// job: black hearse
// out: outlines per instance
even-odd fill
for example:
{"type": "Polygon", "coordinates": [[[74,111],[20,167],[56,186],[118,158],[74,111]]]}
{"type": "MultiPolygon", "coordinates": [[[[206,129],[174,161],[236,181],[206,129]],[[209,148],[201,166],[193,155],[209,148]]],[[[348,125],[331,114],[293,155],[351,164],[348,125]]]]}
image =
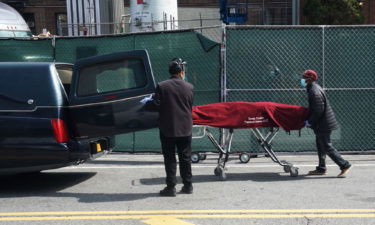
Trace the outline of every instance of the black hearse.
{"type": "Polygon", "coordinates": [[[148,55],[144,49],[92,57],[80,60],[76,64],[52,63],[17,62],[6,62],[0,63],[0,173],[25,172],[32,172],[61,167],[82,162],[100,155],[109,150],[113,147],[113,135],[156,127],[157,113],[143,110],[140,100],[154,92],[155,84],[148,55]]]}

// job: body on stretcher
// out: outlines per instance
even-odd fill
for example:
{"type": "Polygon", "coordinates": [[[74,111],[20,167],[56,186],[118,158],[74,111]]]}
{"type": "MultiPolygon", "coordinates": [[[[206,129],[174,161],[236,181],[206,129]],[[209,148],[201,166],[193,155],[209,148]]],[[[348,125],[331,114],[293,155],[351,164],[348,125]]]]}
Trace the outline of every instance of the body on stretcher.
{"type": "MultiPolygon", "coordinates": [[[[217,150],[218,150],[219,154],[217,165],[214,171],[214,174],[219,177],[220,180],[226,180],[226,172],[227,168],[225,166],[228,161],[231,150],[231,146],[233,138],[234,130],[233,128],[224,128],[222,132],[223,133],[220,141],[217,140],[211,132],[210,129],[211,127],[204,125],[194,125],[194,129],[199,131],[197,133],[193,133],[193,139],[198,138],[202,138],[207,137],[217,150]]],[[[252,133],[256,138],[261,146],[272,160],[274,162],[278,164],[283,167],[285,172],[290,174],[293,178],[298,176],[298,167],[296,167],[292,164],[282,160],[280,161],[272,149],[271,143],[277,134],[280,128],[275,128],[271,127],[268,131],[267,135],[264,136],[258,128],[251,129],[252,133]]],[[[192,160],[197,162],[206,158],[205,154],[201,155],[193,152],[192,156],[192,160]]],[[[241,163],[243,161],[240,154],[241,163]]]]}
{"type": "Polygon", "coordinates": [[[281,127],[285,130],[299,130],[304,126],[303,122],[307,116],[308,110],[306,107],[270,102],[224,102],[193,107],[193,120],[194,128],[200,130],[200,132],[193,134],[193,138],[202,138],[206,136],[218,151],[219,155],[218,164],[213,173],[222,180],[226,180],[225,165],[228,160],[229,155],[233,138],[234,129],[250,129],[260,145],[270,157],[273,161],[283,167],[285,172],[289,172],[292,177],[298,176],[298,168],[285,161],[280,161],[272,149],[271,144],[281,127]],[[209,129],[211,127],[222,128],[220,140],[216,140],[209,129]],[[258,128],[267,128],[268,132],[265,136],[258,128]]]}

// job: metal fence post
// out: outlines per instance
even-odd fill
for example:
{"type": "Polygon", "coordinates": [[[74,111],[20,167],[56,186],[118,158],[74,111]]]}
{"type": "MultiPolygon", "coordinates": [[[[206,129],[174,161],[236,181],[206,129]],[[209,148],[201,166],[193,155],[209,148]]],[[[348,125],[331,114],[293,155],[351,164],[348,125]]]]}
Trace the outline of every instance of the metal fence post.
{"type": "Polygon", "coordinates": [[[226,24],[223,23],[222,26],[222,34],[221,53],[221,100],[222,102],[226,102],[227,88],[227,68],[226,61],[227,63],[226,56],[226,24]]]}
{"type": "Polygon", "coordinates": [[[327,26],[323,25],[322,28],[322,85],[324,90],[326,88],[325,79],[325,27],[327,26]]]}
{"type": "MultiPolygon", "coordinates": [[[[220,86],[221,92],[221,102],[226,102],[227,88],[227,73],[227,66],[226,61],[227,63],[226,56],[226,24],[222,23],[222,38],[221,47],[220,52],[221,50],[221,88],[220,86]]],[[[221,128],[219,132],[220,136],[220,145],[223,146],[224,142],[224,134],[225,130],[221,128]]]]}
{"type": "Polygon", "coordinates": [[[51,45],[52,43],[53,53],[53,60],[55,63],[56,59],[56,37],[54,34],[52,38],[52,41],[51,45]]]}

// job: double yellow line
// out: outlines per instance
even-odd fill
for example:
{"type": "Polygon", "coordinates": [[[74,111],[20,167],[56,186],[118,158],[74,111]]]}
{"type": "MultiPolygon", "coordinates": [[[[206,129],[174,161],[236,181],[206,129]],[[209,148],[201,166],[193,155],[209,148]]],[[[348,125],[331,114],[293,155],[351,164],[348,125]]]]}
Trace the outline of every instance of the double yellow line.
{"type": "Polygon", "coordinates": [[[254,209],[242,210],[231,210],[167,210],[145,211],[67,211],[45,212],[6,212],[0,213],[0,221],[30,221],[75,220],[125,220],[129,219],[140,220],[148,224],[168,224],[167,222],[175,221],[173,223],[177,225],[182,224],[190,224],[178,219],[201,218],[201,219],[218,218],[226,219],[246,218],[250,219],[269,218],[300,218],[304,217],[309,218],[375,218],[375,209],[270,209],[258,210],[254,209]],[[162,220],[166,223],[161,223],[162,220]]]}

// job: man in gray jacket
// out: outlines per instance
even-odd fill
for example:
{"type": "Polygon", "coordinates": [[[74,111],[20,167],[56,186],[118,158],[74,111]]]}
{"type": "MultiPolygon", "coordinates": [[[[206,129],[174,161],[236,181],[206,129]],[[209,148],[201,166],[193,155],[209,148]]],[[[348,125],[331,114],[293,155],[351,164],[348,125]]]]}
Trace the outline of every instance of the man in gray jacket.
{"type": "Polygon", "coordinates": [[[170,79],[158,83],[155,95],[150,103],[154,105],[157,109],[159,113],[159,122],[160,139],[162,147],[162,151],[164,158],[164,162],[166,174],[166,187],[160,191],[160,196],[176,196],[176,148],[178,153],[180,174],[184,185],[179,193],[189,194],[193,193],[191,165],[191,151],[192,129],[193,124],[192,117],[193,93],[193,85],[185,81],[186,62],[179,58],[176,58],[170,62],[169,67],[170,79]]]}
{"type": "Polygon", "coordinates": [[[307,173],[310,175],[326,175],[327,171],[325,159],[327,154],[339,167],[341,171],[338,177],[344,177],[353,166],[348,161],[343,159],[339,152],[332,145],[330,137],[332,130],[339,128],[333,111],[329,103],[326,95],[323,89],[315,82],[318,77],[317,73],[313,70],[306,70],[301,81],[302,86],[306,87],[307,91],[309,106],[309,111],[308,118],[305,122],[305,126],[313,129],[316,136],[316,143],[318,152],[319,164],[316,169],[307,173]]]}

